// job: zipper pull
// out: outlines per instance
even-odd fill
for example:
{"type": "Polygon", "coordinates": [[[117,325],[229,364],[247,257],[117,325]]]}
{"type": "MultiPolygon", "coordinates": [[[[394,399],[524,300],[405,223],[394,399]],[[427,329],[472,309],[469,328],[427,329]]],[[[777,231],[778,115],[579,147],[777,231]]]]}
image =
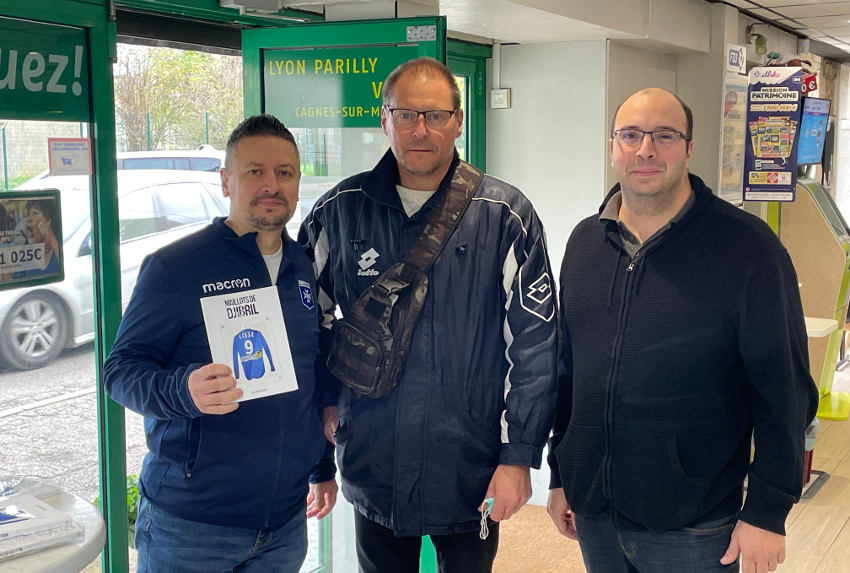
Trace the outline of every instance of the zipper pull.
{"type": "Polygon", "coordinates": [[[641,251],[637,251],[630,261],[630,262],[626,270],[629,272],[633,271],[638,259],[640,252],[641,251]]]}

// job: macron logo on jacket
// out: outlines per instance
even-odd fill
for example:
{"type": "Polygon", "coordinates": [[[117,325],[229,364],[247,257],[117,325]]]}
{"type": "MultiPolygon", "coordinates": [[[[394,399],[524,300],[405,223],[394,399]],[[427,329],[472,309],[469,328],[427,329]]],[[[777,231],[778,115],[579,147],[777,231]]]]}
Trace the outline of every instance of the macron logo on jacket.
{"type": "Polygon", "coordinates": [[[247,380],[261,378],[265,373],[264,357],[268,358],[271,371],[275,371],[271,353],[265,338],[261,332],[251,329],[244,329],[234,336],[233,343],[233,369],[234,375],[238,380],[241,366],[247,380]]]}
{"type": "Polygon", "coordinates": [[[220,291],[238,288],[251,288],[251,280],[247,277],[230,279],[213,283],[207,283],[202,285],[202,289],[203,293],[208,293],[212,291],[220,291]]]}

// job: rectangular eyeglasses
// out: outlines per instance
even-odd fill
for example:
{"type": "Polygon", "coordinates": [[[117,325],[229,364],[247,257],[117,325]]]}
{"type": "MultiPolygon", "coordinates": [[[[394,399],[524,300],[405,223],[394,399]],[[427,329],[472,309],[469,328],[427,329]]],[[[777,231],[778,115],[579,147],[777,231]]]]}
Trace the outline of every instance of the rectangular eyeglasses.
{"type": "Polygon", "coordinates": [[[395,126],[403,128],[408,128],[414,126],[418,121],[420,115],[423,116],[426,126],[430,128],[442,128],[446,126],[457,110],[431,110],[419,111],[411,109],[401,108],[392,108],[384,106],[390,114],[395,126]]]}

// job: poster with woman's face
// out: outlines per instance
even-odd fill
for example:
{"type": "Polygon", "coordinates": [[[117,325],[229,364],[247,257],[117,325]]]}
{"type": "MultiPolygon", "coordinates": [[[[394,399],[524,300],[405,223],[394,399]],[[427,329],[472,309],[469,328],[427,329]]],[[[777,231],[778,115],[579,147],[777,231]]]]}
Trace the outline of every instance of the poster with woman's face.
{"type": "Polygon", "coordinates": [[[60,204],[58,191],[50,190],[43,191],[7,192],[0,194],[0,289],[21,286],[25,284],[38,284],[61,281],[64,277],[60,204]]]}

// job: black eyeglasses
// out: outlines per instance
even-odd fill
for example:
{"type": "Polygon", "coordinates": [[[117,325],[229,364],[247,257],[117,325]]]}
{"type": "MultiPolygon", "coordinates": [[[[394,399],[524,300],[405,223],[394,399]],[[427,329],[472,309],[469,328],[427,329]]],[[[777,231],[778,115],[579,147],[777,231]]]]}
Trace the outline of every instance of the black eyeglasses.
{"type": "Polygon", "coordinates": [[[640,147],[642,144],[645,136],[649,135],[654,145],[665,147],[673,146],[681,140],[690,141],[686,135],[676,130],[665,129],[650,131],[646,131],[628,128],[630,129],[621,129],[613,131],[613,137],[617,140],[619,144],[626,148],[633,149],[640,147]]]}
{"type": "Polygon", "coordinates": [[[411,109],[401,108],[392,108],[383,106],[389,111],[394,125],[403,128],[408,128],[414,126],[418,121],[420,115],[424,117],[425,126],[432,128],[442,128],[446,126],[457,110],[433,110],[419,111],[411,109]]]}

